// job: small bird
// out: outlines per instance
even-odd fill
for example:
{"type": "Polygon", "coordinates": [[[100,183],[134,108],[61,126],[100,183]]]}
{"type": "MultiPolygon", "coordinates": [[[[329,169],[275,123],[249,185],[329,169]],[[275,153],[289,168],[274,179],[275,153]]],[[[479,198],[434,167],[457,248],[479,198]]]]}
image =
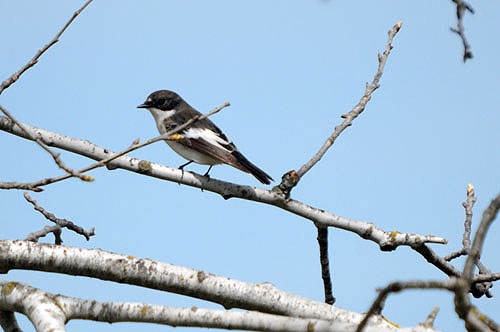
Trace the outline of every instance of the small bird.
{"type": "MultiPolygon", "coordinates": [[[[179,167],[181,169],[193,162],[204,165],[211,165],[205,174],[206,177],[213,165],[220,164],[227,164],[247,173],[251,174],[263,184],[269,184],[273,180],[270,176],[253,164],[240,153],[237,148],[227,136],[207,117],[196,122],[189,127],[178,132],[180,136],[165,142],[178,154],[189,161],[179,167]]],[[[167,90],[159,90],[149,95],[144,103],[136,107],[150,110],[160,134],[163,134],[183,124],[187,121],[201,114],[180,97],[177,93],[167,90]]]]}

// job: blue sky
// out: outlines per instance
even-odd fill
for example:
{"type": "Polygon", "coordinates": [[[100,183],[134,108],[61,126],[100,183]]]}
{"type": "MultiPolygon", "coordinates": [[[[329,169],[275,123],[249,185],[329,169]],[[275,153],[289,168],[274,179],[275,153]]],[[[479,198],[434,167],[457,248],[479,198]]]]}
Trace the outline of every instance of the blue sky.
{"type": "MultiPolygon", "coordinates": [[[[401,19],[404,24],[394,43],[380,86],[364,113],[344,132],[323,160],[303,178],[292,197],[344,217],[374,222],[383,229],[447,237],[449,244],[431,246],[443,256],[461,247],[464,213],[461,203],[465,198],[467,183],[473,183],[478,197],[473,227],[478,225],[482,211],[500,190],[499,113],[497,107],[500,47],[498,41],[500,3],[493,1],[472,3],[477,13],[465,17],[466,32],[475,57],[463,65],[461,41],[448,29],[457,23],[452,1],[210,1],[94,1],[32,69],[1,95],[0,102],[21,121],[70,136],[84,139],[118,152],[140,136],[142,141],[158,135],[150,113],[134,108],[157,89],[175,90],[202,113],[229,101],[232,105],[212,118],[249,159],[279,181],[284,172],[298,168],[316,152],[345,112],[355,106],[377,69],[377,52],[384,50],[388,30],[401,19]]],[[[233,199],[225,201],[215,194],[122,171],[93,170],[94,183],[84,183],[74,179],[47,187],[44,193],[31,195],[47,209],[86,228],[95,227],[97,235],[90,241],[64,231],[64,245],[96,248],[168,262],[250,282],[271,282],[282,289],[321,301],[323,296],[315,228],[309,221],[269,206],[233,199]]],[[[337,306],[364,313],[376,295],[375,289],[395,280],[444,279],[444,275],[408,247],[388,253],[380,251],[376,245],[343,230],[330,229],[330,255],[337,306]]],[[[2,50],[0,74],[2,81],[23,65],[51,39],[83,1],[0,2],[0,19],[6,28],[0,38],[2,50]]],[[[195,299],[83,278],[14,270],[1,278],[22,281],[51,292],[106,301],[138,301],[170,305],[221,308],[195,299]]],[[[413,326],[424,320],[435,305],[441,307],[435,326],[444,331],[461,331],[464,325],[454,315],[452,296],[444,291],[411,291],[389,297],[383,314],[400,325],[413,326]]],[[[0,132],[4,162],[0,164],[1,181],[29,181],[61,174],[49,156],[32,143],[0,132]]],[[[0,191],[0,202],[4,223],[2,239],[18,239],[48,224],[23,198],[21,191],[0,191]]],[[[175,167],[185,162],[160,141],[130,155],[175,167]]],[[[498,222],[489,231],[482,260],[492,271],[498,271],[498,222]]],[[[73,321],[67,327],[73,331],[101,331],[136,330],[137,324],[113,324],[73,321]]],[[[216,166],[210,173],[215,178],[260,187],[255,179],[228,166],[216,166]]],[[[491,299],[474,300],[475,304],[498,321],[498,293],[491,299]]],[[[63,152],[62,159],[73,168],[86,166],[90,160],[63,152]]],[[[203,174],[207,168],[190,164],[189,170],[203,174]]],[[[141,324],[142,331],[170,328],[141,324]]]]}

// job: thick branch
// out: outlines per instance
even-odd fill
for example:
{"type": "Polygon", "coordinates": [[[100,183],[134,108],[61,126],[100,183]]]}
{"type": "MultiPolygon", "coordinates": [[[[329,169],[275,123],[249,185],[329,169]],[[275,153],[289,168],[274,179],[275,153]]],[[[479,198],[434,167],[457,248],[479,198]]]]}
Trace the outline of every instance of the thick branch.
{"type": "MultiPolygon", "coordinates": [[[[353,330],[355,324],[350,321],[344,321],[341,316],[333,320],[306,319],[266,314],[258,312],[245,312],[201,309],[196,307],[186,308],[177,308],[151,304],[137,303],[102,302],[51,294],[24,284],[4,281],[0,281],[0,308],[18,309],[21,313],[27,312],[29,305],[35,306],[40,304],[40,299],[44,300],[45,317],[48,321],[53,320],[54,316],[60,319],[63,323],[73,319],[84,319],[111,323],[118,322],[140,322],[161,324],[173,326],[198,327],[260,331],[270,331],[274,332],[283,331],[309,332],[314,331],[337,332],[353,330]],[[36,301],[26,301],[26,296],[32,298],[37,297],[36,301]]],[[[409,331],[409,329],[397,329],[380,320],[381,324],[369,326],[368,331],[409,331]]],[[[55,329],[49,331],[64,331],[53,326],[46,326],[55,329]]],[[[436,331],[432,329],[419,329],[419,331],[436,331]]]]}
{"type": "MultiPolygon", "coordinates": [[[[205,177],[194,173],[180,170],[125,156],[122,156],[108,163],[111,168],[119,168],[154,177],[199,188],[219,194],[226,199],[234,197],[273,205],[313,221],[317,226],[328,227],[335,227],[356,233],[365,239],[376,242],[382,250],[392,250],[401,245],[416,246],[425,243],[434,243],[447,244],[446,239],[437,236],[402,233],[395,231],[385,231],[380,229],[372,223],[350,219],[335,215],[329,212],[309,206],[301,202],[291,199],[286,199],[280,191],[259,188],[235,184],[205,177]]],[[[100,161],[113,157],[115,153],[84,140],[72,138],[24,124],[26,128],[35,133],[47,144],[100,161]]],[[[0,116],[0,129],[24,138],[28,138],[20,129],[7,119],[0,116]]]]}
{"type": "MultiPolygon", "coordinates": [[[[160,262],[107,252],[102,250],[94,250],[37,243],[26,241],[14,241],[2,240],[0,244],[0,274],[16,269],[42,271],[97,278],[104,280],[145,287],[194,297],[221,304],[227,309],[232,308],[238,308],[294,317],[318,319],[338,319],[356,324],[361,321],[362,315],[329,305],[279,290],[270,283],[253,284],[215,275],[202,271],[160,262]]],[[[382,319],[378,319],[372,322],[374,326],[383,327],[390,326],[382,319]]],[[[0,310],[19,311],[19,308],[4,307],[0,310]]]]}
{"type": "Polygon", "coordinates": [[[17,282],[8,282],[0,279],[0,310],[11,312],[18,312],[27,316],[34,326],[37,331],[65,332],[65,314],[62,308],[53,296],[34,288],[22,284],[17,282]]]}

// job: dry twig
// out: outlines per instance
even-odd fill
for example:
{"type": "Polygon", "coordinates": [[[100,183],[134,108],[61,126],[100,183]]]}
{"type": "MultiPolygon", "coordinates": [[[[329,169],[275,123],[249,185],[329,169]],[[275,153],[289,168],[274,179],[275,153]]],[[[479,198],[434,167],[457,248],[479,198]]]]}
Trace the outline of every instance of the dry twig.
{"type": "Polygon", "coordinates": [[[463,248],[444,257],[445,260],[449,262],[450,261],[461,256],[466,255],[469,253],[471,243],[470,239],[472,219],[473,214],[472,213],[472,209],[477,199],[476,199],[473,185],[469,184],[467,187],[467,197],[466,201],[462,203],[466,214],[466,218],[464,224],[464,231],[462,243],[463,244],[463,248]]]}
{"type": "Polygon", "coordinates": [[[466,260],[463,271],[462,282],[455,293],[455,309],[460,318],[464,320],[467,328],[480,331],[485,330],[485,323],[490,330],[499,331],[500,327],[485,315],[479,312],[476,308],[472,306],[468,293],[472,283],[474,268],[480,257],[483,245],[488,229],[496,217],[500,208],[500,194],[494,199],[493,199],[483,213],[482,219],[476,232],[474,238],[470,252],[466,260]]]}
{"type": "MultiPolygon", "coordinates": [[[[191,119],[187,121],[182,125],[164,134],[140,144],[133,144],[126,149],[109,157],[80,170],[76,173],[83,173],[93,169],[107,165],[112,161],[124,155],[129,152],[133,151],[153,143],[162,140],[168,140],[170,136],[190,126],[196,122],[212,115],[218,112],[224,108],[230,106],[230,102],[225,102],[224,104],[205,114],[191,119]]],[[[66,174],[58,177],[44,179],[30,183],[6,182],[0,182],[0,189],[25,189],[37,191],[41,191],[40,187],[67,179],[73,176],[70,174],[66,174]]],[[[32,136],[27,133],[23,130],[31,140],[32,136]]],[[[88,177],[88,175],[83,175],[88,177]]]]}
{"type": "Polygon", "coordinates": [[[320,251],[320,260],[322,272],[322,277],[324,288],[325,299],[325,303],[334,304],[336,300],[333,295],[332,286],[329,263],[328,246],[328,227],[317,227],[318,234],[317,239],[319,245],[320,251]]]}
{"type": "Polygon", "coordinates": [[[60,226],[58,225],[54,225],[52,226],[46,226],[42,229],[38,231],[30,233],[26,238],[25,240],[34,242],[38,242],[39,239],[51,233],[53,233],[55,238],[55,244],[57,245],[61,245],[63,241],[61,237],[62,230],[60,226]]]}
{"type": "MultiPolygon", "coordinates": [[[[379,82],[389,55],[393,47],[392,40],[402,27],[402,22],[400,21],[393,26],[388,32],[388,38],[385,50],[382,55],[378,53],[378,68],[371,84],[366,83],[365,92],[359,103],[350,111],[341,116],[344,120],[341,124],[336,126],[332,134],[314,156],[296,172],[293,170],[282,176],[282,182],[273,190],[280,190],[287,197],[289,197],[291,189],[296,186],[300,180],[324,155],[333,144],[339,135],[348,127],[352,125],[352,121],[360,115],[364,110],[374,91],[380,87],[379,82]]],[[[336,301],[333,295],[329,264],[328,250],[327,245],[328,229],[324,227],[318,227],[318,241],[320,249],[320,258],[326,303],[332,304],[336,301]]]]}
{"type": "MultiPolygon", "coordinates": [[[[63,27],[50,42],[40,49],[30,61],[19,70],[3,81],[0,87],[0,94],[18,80],[22,74],[37,63],[39,58],[53,45],[58,42],[60,37],[68,27],[74,20],[93,0],[88,0],[80,9],[74,12],[72,17],[66,23],[63,27]]],[[[60,158],[60,154],[54,152],[45,145],[38,137],[32,136],[33,140],[43,149],[51,155],[57,165],[73,177],[77,177],[85,181],[92,181],[91,177],[81,174],[66,166],[60,158]]],[[[11,113],[7,111],[4,107],[0,106],[0,109],[5,115],[28,135],[31,135],[14,117],[11,113]]],[[[10,185],[15,184],[11,182],[10,185]]]]}
{"type": "Polygon", "coordinates": [[[363,319],[357,327],[356,332],[361,332],[368,322],[371,317],[376,314],[380,314],[383,308],[383,306],[387,297],[390,293],[396,293],[408,289],[445,289],[454,291],[457,286],[457,279],[453,279],[442,281],[408,281],[404,282],[400,281],[393,282],[388,285],[382,289],[378,290],[379,294],[374,301],[363,319]]]}
{"type": "Polygon", "coordinates": [[[93,227],[90,231],[86,231],[81,227],[66,219],[62,219],[58,218],[53,214],[49,212],[44,209],[38,204],[36,200],[32,199],[26,191],[24,194],[25,199],[34,206],[34,209],[38,211],[47,219],[53,222],[58,226],[67,228],[85,237],[88,242],[91,236],[95,235],[93,227]]]}
{"type": "MultiPolygon", "coordinates": [[[[392,41],[401,28],[403,23],[402,20],[393,26],[391,30],[388,31],[388,39],[385,50],[382,54],[378,53],[378,68],[371,84],[366,83],[365,92],[360,101],[353,109],[341,116],[344,120],[341,124],[336,126],[333,133],[325,142],[316,154],[296,172],[297,180],[292,184],[295,186],[302,177],[320,160],[342,132],[348,127],[352,125],[352,121],[360,115],[364,110],[371,97],[372,93],[380,87],[379,82],[389,55],[393,47],[392,45],[392,41]]],[[[287,189],[290,191],[293,187],[291,187],[287,189]]]]}
{"type": "Polygon", "coordinates": [[[59,41],[59,39],[64,32],[74,20],[93,0],[88,0],[81,8],[74,12],[72,16],[66,23],[63,27],[55,36],[52,40],[36,53],[32,59],[25,65],[20,69],[5,80],[4,80],[0,86],[0,94],[11,85],[17,81],[22,74],[30,68],[37,64],[40,57],[52,46],[59,41]]]}
{"type": "MultiPolygon", "coordinates": [[[[91,181],[94,179],[87,175],[76,172],[72,169],[65,165],[60,158],[60,153],[57,153],[51,150],[40,138],[33,135],[19,122],[15,119],[11,113],[7,111],[4,107],[0,105],[0,110],[16,125],[24,132],[30,137],[30,139],[37,143],[40,147],[51,155],[57,165],[71,176],[80,178],[82,180],[87,181],[91,181]]],[[[8,182],[10,188],[1,188],[4,189],[21,189],[15,187],[17,183],[15,182],[8,182]]],[[[29,188],[30,187],[22,184],[20,186],[26,189],[37,191],[37,190],[29,188]]]]}
{"type": "Polygon", "coordinates": [[[459,35],[462,41],[464,49],[463,60],[465,63],[469,59],[473,59],[473,54],[471,50],[471,47],[466,38],[465,34],[465,30],[463,24],[463,17],[466,11],[471,12],[469,13],[474,14],[474,11],[471,5],[464,1],[460,0],[452,0],[456,5],[457,25],[456,29],[455,27],[449,28],[454,32],[459,35]]]}

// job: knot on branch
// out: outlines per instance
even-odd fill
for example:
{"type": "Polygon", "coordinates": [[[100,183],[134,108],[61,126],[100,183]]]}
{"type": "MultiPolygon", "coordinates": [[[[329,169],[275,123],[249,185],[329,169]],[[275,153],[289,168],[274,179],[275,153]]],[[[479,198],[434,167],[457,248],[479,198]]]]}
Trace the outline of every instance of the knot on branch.
{"type": "Polygon", "coordinates": [[[291,170],[283,175],[281,183],[273,188],[272,190],[281,194],[285,196],[285,198],[289,198],[290,196],[291,189],[293,189],[297,184],[300,178],[295,170],[291,170]]]}

